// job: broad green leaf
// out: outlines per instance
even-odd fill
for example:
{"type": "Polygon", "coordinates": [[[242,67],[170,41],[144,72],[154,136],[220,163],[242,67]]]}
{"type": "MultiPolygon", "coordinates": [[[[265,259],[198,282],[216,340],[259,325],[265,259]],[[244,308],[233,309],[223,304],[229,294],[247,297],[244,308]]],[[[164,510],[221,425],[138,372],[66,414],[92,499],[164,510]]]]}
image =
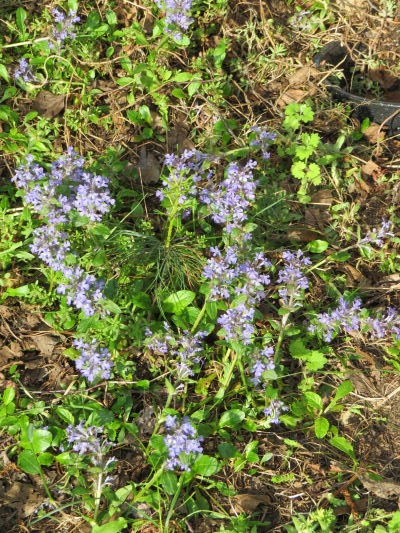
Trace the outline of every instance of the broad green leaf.
{"type": "Polygon", "coordinates": [[[52,440],[52,435],[50,431],[41,429],[35,429],[32,434],[31,440],[32,446],[32,450],[37,453],[43,452],[51,446],[52,440]]]}
{"type": "Polygon", "coordinates": [[[40,465],[45,466],[49,466],[53,463],[54,459],[54,458],[53,454],[49,452],[45,452],[38,455],[37,458],[40,465]]]}
{"type": "Polygon", "coordinates": [[[173,496],[176,492],[177,488],[177,476],[171,471],[164,471],[160,478],[160,482],[164,491],[168,494],[173,496]]]}
{"type": "Polygon", "coordinates": [[[186,290],[182,290],[168,296],[163,303],[165,311],[170,313],[179,314],[187,307],[192,303],[197,294],[192,291],[186,290]]]}
{"type": "Polygon", "coordinates": [[[226,427],[230,427],[234,428],[240,425],[240,423],[244,420],[245,416],[244,412],[238,409],[234,409],[224,412],[220,419],[219,424],[219,428],[226,427]]]}
{"type": "Polygon", "coordinates": [[[118,533],[128,526],[128,524],[126,519],[122,517],[119,517],[114,521],[101,525],[94,525],[92,528],[92,533],[118,533]]]}
{"type": "Polygon", "coordinates": [[[331,445],[338,449],[346,454],[354,460],[356,460],[353,447],[351,443],[346,439],[345,438],[340,436],[335,436],[337,437],[334,437],[329,441],[331,445]]]}
{"type": "Polygon", "coordinates": [[[324,437],[325,437],[329,430],[330,425],[328,420],[323,417],[321,417],[315,420],[315,426],[314,428],[316,437],[320,439],[324,437]]]}
{"type": "Polygon", "coordinates": [[[75,424],[75,420],[74,417],[71,412],[67,409],[63,407],[57,407],[56,410],[57,415],[65,422],[69,424],[75,424]]]}
{"type": "Polygon", "coordinates": [[[26,473],[32,475],[38,474],[42,471],[39,463],[35,454],[32,450],[23,450],[18,457],[17,463],[20,468],[26,473]]]}
{"type": "Polygon", "coordinates": [[[329,242],[322,240],[314,240],[309,243],[306,248],[312,253],[321,253],[325,251],[329,246],[329,242]]]}
{"type": "Polygon", "coordinates": [[[187,82],[191,80],[193,76],[194,75],[188,72],[180,72],[176,74],[175,74],[171,80],[172,81],[179,82],[177,83],[187,82]]]}
{"type": "Polygon", "coordinates": [[[117,85],[124,86],[128,85],[134,82],[134,79],[131,77],[121,77],[116,80],[117,85]]]}
{"type": "Polygon", "coordinates": [[[24,36],[26,32],[25,21],[27,17],[27,13],[23,8],[19,7],[16,11],[16,23],[17,27],[24,36]]]}
{"type": "Polygon", "coordinates": [[[15,391],[13,387],[9,387],[4,391],[3,396],[3,401],[4,405],[8,405],[9,404],[14,400],[15,396],[15,391]]]}
{"type": "Polygon", "coordinates": [[[323,404],[322,399],[318,394],[311,391],[308,391],[304,393],[305,400],[306,398],[307,405],[314,409],[321,410],[322,410],[323,404]]]}
{"type": "Polygon", "coordinates": [[[196,474],[204,476],[211,476],[220,470],[220,466],[218,460],[214,457],[206,455],[200,455],[195,461],[191,467],[191,471],[196,474]]]}
{"type": "Polygon", "coordinates": [[[226,442],[218,445],[218,451],[221,457],[226,459],[229,458],[233,458],[239,456],[240,454],[236,447],[235,446],[231,444],[226,442]]]}
{"type": "Polygon", "coordinates": [[[340,384],[335,393],[334,397],[327,407],[325,411],[329,411],[330,410],[336,405],[338,401],[346,396],[351,392],[355,389],[354,388],[350,380],[346,380],[340,384]]]}
{"type": "Polygon", "coordinates": [[[2,64],[0,64],[0,77],[1,77],[7,82],[9,82],[9,75],[6,66],[2,64]]]}
{"type": "Polygon", "coordinates": [[[150,296],[146,293],[141,291],[138,291],[130,298],[131,302],[140,309],[149,310],[151,309],[151,300],[150,296]]]}

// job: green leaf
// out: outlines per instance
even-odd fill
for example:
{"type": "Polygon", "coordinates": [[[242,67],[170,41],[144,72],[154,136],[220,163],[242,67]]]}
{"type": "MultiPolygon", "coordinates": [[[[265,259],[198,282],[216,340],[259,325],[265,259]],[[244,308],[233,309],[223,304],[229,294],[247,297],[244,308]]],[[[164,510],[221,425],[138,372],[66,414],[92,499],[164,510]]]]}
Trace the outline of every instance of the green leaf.
{"type": "Polygon", "coordinates": [[[220,466],[218,460],[214,457],[206,455],[200,455],[195,461],[191,467],[191,471],[196,474],[204,476],[211,476],[220,470],[220,466]]]}
{"type": "Polygon", "coordinates": [[[302,395],[306,398],[307,405],[314,409],[321,410],[322,410],[323,404],[322,399],[318,394],[311,391],[307,391],[302,395]]]}
{"type": "Polygon", "coordinates": [[[7,406],[9,404],[14,400],[15,396],[15,391],[13,387],[9,387],[4,391],[3,396],[3,404],[7,406]]]}
{"type": "Polygon", "coordinates": [[[298,162],[293,163],[291,167],[291,174],[296,178],[301,180],[304,178],[306,165],[303,161],[296,161],[298,162]]]}
{"type": "Polygon", "coordinates": [[[330,425],[328,420],[327,419],[323,417],[319,417],[319,418],[315,420],[315,424],[314,428],[316,437],[320,439],[326,436],[326,435],[329,430],[330,425]]]}
{"type": "Polygon", "coordinates": [[[345,380],[347,381],[342,382],[337,389],[335,394],[334,397],[325,410],[326,412],[330,410],[336,405],[338,401],[346,396],[351,392],[355,389],[354,388],[350,380],[345,380]]]}
{"type": "Polygon", "coordinates": [[[116,520],[102,525],[93,525],[92,529],[92,533],[118,533],[127,527],[127,521],[124,517],[120,517],[116,520]]]}
{"type": "Polygon", "coordinates": [[[309,252],[318,254],[323,252],[329,247],[329,243],[327,241],[321,240],[314,240],[309,243],[306,248],[309,252]]]}
{"type": "Polygon", "coordinates": [[[32,475],[38,474],[42,471],[39,463],[35,454],[32,450],[23,450],[18,457],[17,463],[20,468],[26,473],[32,475]]]}
{"type": "Polygon", "coordinates": [[[353,447],[351,443],[346,439],[345,438],[340,436],[335,436],[337,437],[334,437],[329,441],[331,445],[338,449],[346,454],[354,460],[356,460],[353,447]]]}
{"type": "Polygon", "coordinates": [[[25,21],[27,17],[27,13],[23,8],[19,7],[16,11],[16,23],[17,27],[24,36],[26,32],[25,21]]]}
{"type": "Polygon", "coordinates": [[[131,302],[140,309],[149,310],[151,309],[151,300],[150,296],[146,293],[141,291],[138,291],[130,298],[131,302]]]}
{"type": "Polygon", "coordinates": [[[152,118],[150,110],[148,106],[147,105],[143,105],[141,106],[140,106],[138,111],[140,116],[145,122],[151,126],[152,124],[152,118]]]}
{"type": "Polygon", "coordinates": [[[5,66],[6,65],[0,64],[0,77],[1,77],[7,82],[9,82],[9,77],[8,72],[5,66]]]}
{"type": "Polygon", "coordinates": [[[193,76],[194,75],[188,72],[179,72],[175,74],[171,80],[172,81],[179,82],[177,83],[187,82],[191,80],[193,76]]]}
{"type": "Polygon", "coordinates": [[[42,429],[35,429],[32,434],[31,440],[32,448],[35,453],[39,453],[44,451],[51,446],[52,440],[52,435],[50,431],[42,429]]]}
{"type": "Polygon", "coordinates": [[[182,311],[192,303],[196,296],[196,294],[192,291],[185,290],[181,290],[168,296],[163,302],[163,305],[166,312],[177,314],[179,315],[182,311]]]}
{"type": "Polygon", "coordinates": [[[39,454],[37,457],[39,464],[43,466],[49,466],[53,463],[54,459],[54,458],[53,454],[49,452],[44,452],[46,453],[39,454]]]}
{"type": "Polygon", "coordinates": [[[166,493],[170,495],[174,495],[176,493],[177,487],[177,476],[171,471],[164,471],[160,478],[160,481],[163,489],[166,493]]]}
{"type": "Polygon", "coordinates": [[[236,447],[233,445],[229,443],[223,443],[218,445],[218,451],[221,457],[225,459],[229,458],[233,458],[239,456],[240,454],[236,447]]]}
{"type": "Polygon", "coordinates": [[[245,413],[238,409],[233,409],[223,413],[220,419],[219,424],[219,428],[226,427],[230,427],[234,428],[238,427],[245,417],[245,413]]]}
{"type": "Polygon", "coordinates": [[[179,99],[184,99],[186,98],[186,94],[185,93],[182,89],[178,88],[176,88],[171,91],[172,96],[179,99]]]}
{"type": "Polygon", "coordinates": [[[63,407],[57,407],[56,410],[57,415],[65,422],[69,424],[74,425],[75,421],[74,417],[71,412],[67,409],[63,407]]]}
{"type": "Polygon", "coordinates": [[[207,315],[211,320],[215,320],[217,318],[218,310],[217,302],[213,301],[207,301],[206,304],[206,311],[207,315]]]}
{"type": "Polygon", "coordinates": [[[134,79],[131,77],[121,77],[116,80],[117,85],[124,86],[128,85],[134,82],[134,79]]]}
{"type": "Polygon", "coordinates": [[[392,516],[391,520],[388,523],[388,529],[389,533],[397,533],[400,529],[400,511],[396,511],[392,516]]]}

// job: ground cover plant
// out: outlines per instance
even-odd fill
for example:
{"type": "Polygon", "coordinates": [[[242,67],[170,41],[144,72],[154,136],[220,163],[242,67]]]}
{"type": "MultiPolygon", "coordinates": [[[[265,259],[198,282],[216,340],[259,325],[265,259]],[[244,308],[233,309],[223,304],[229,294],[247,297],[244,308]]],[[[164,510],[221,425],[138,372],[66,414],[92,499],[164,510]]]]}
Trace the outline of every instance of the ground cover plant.
{"type": "Polygon", "coordinates": [[[12,3],[0,7],[0,146],[0,444],[0,523],[11,532],[74,531],[100,533],[137,532],[393,532],[400,531],[399,436],[400,347],[398,221],[400,180],[396,155],[400,143],[394,131],[353,114],[346,102],[335,102],[324,84],[328,78],[342,84],[341,66],[314,59],[331,40],[344,42],[352,56],[353,91],[395,101],[400,75],[391,51],[398,40],[398,4],[388,1],[284,1],[176,0],[54,1],[12,3]]]}

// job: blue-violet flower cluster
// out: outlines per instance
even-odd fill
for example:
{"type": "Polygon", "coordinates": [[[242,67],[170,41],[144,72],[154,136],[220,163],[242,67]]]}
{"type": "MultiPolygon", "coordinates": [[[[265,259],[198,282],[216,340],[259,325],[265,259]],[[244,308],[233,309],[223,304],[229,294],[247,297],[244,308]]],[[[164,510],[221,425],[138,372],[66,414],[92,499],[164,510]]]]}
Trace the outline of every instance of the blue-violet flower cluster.
{"type": "Polygon", "coordinates": [[[372,339],[379,339],[389,335],[395,335],[398,340],[400,337],[400,318],[395,309],[390,307],[386,311],[383,315],[372,317],[366,315],[366,310],[361,307],[362,303],[360,299],[356,298],[352,303],[340,297],[338,307],[326,312],[317,314],[313,323],[309,327],[309,332],[320,334],[326,342],[330,342],[339,331],[343,330],[347,333],[358,331],[365,332],[372,339]]]}
{"type": "Polygon", "coordinates": [[[311,260],[303,254],[302,250],[299,250],[295,253],[288,251],[283,252],[282,256],[284,263],[284,265],[279,272],[277,282],[281,287],[277,290],[287,311],[292,312],[298,308],[303,297],[303,291],[307,289],[309,285],[309,283],[303,272],[304,268],[311,265],[311,260]]]}
{"type": "Polygon", "coordinates": [[[66,39],[74,40],[76,36],[74,25],[79,22],[80,22],[80,18],[77,14],[77,10],[70,9],[67,14],[64,12],[54,7],[53,12],[54,19],[53,34],[53,38],[58,45],[62,45],[66,39]]]}
{"type": "Polygon", "coordinates": [[[33,162],[33,157],[28,154],[25,164],[18,168],[12,180],[16,185],[24,191],[26,203],[47,218],[47,224],[34,230],[31,251],[39,256],[44,263],[55,271],[61,272],[68,281],[57,288],[58,292],[66,295],[68,303],[83,311],[85,315],[90,316],[97,312],[102,295],[103,284],[92,275],[86,273],[80,266],[69,266],[68,256],[71,252],[71,244],[66,233],[61,227],[70,221],[70,215],[77,213],[92,222],[100,221],[102,217],[110,208],[114,201],[109,192],[107,178],[85,171],[83,159],[72,148],[68,148],[67,152],[56,160],[47,174],[40,165],[33,162]]]}
{"type": "Polygon", "coordinates": [[[176,416],[167,415],[165,425],[168,434],[164,439],[164,443],[167,447],[168,451],[168,459],[166,460],[165,467],[168,471],[178,468],[183,471],[189,471],[190,467],[187,463],[196,455],[202,453],[202,448],[201,444],[203,437],[199,436],[188,418],[184,417],[182,421],[178,421],[176,416]]]}
{"type": "Polygon", "coordinates": [[[17,80],[22,81],[26,83],[35,83],[38,81],[36,77],[33,72],[32,68],[26,58],[22,58],[19,60],[19,64],[17,68],[14,72],[14,78],[17,80]]]}
{"type": "MultiPolygon", "coordinates": [[[[113,445],[113,443],[109,442],[104,438],[101,438],[100,435],[104,429],[93,426],[85,428],[82,420],[77,426],[69,425],[66,429],[67,442],[72,444],[72,450],[79,455],[88,455],[93,465],[100,468],[104,471],[113,463],[117,460],[113,457],[108,459],[105,456],[113,445]]],[[[106,484],[111,480],[106,478],[102,484],[106,484]]]]}
{"type": "Polygon", "coordinates": [[[192,0],[155,0],[157,7],[165,10],[166,33],[170,34],[178,41],[182,40],[183,34],[189,27],[193,20],[194,19],[190,16],[190,12],[192,5],[192,0]]]}
{"type": "Polygon", "coordinates": [[[104,347],[99,347],[99,343],[96,339],[92,339],[91,342],[86,342],[81,339],[75,339],[73,342],[74,347],[80,352],[80,356],[75,361],[76,367],[81,373],[85,377],[92,383],[97,379],[102,379],[106,380],[110,378],[113,363],[110,352],[104,347]]]}
{"type": "Polygon", "coordinates": [[[271,143],[276,139],[277,135],[274,133],[269,131],[264,127],[253,126],[249,129],[254,133],[254,137],[249,143],[250,147],[259,148],[261,151],[263,159],[268,160],[270,157],[270,153],[268,150],[271,143]]]}

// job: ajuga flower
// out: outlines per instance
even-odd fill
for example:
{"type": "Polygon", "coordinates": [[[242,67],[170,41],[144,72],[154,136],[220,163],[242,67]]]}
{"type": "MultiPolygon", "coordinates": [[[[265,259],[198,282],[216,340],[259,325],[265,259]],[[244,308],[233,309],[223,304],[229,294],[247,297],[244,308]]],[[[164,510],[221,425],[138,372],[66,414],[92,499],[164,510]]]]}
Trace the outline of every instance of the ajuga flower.
{"type": "Polygon", "coordinates": [[[184,417],[182,421],[178,421],[176,416],[167,415],[165,424],[168,435],[164,438],[164,443],[167,447],[168,451],[168,458],[165,464],[165,469],[170,470],[178,469],[189,471],[188,461],[195,455],[202,453],[202,449],[201,442],[204,438],[198,436],[188,417],[184,417]]]}
{"type": "Polygon", "coordinates": [[[188,29],[193,20],[190,16],[190,11],[192,4],[192,0],[154,0],[159,9],[164,9],[165,11],[166,32],[172,35],[176,40],[181,40],[184,32],[188,29]]]}
{"type": "Polygon", "coordinates": [[[113,365],[110,352],[104,347],[99,347],[99,343],[96,339],[92,339],[91,342],[86,342],[81,339],[75,339],[73,343],[76,349],[80,352],[80,356],[75,360],[76,367],[89,382],[93,382],[97,379],[109,379],[113,365]]]}

